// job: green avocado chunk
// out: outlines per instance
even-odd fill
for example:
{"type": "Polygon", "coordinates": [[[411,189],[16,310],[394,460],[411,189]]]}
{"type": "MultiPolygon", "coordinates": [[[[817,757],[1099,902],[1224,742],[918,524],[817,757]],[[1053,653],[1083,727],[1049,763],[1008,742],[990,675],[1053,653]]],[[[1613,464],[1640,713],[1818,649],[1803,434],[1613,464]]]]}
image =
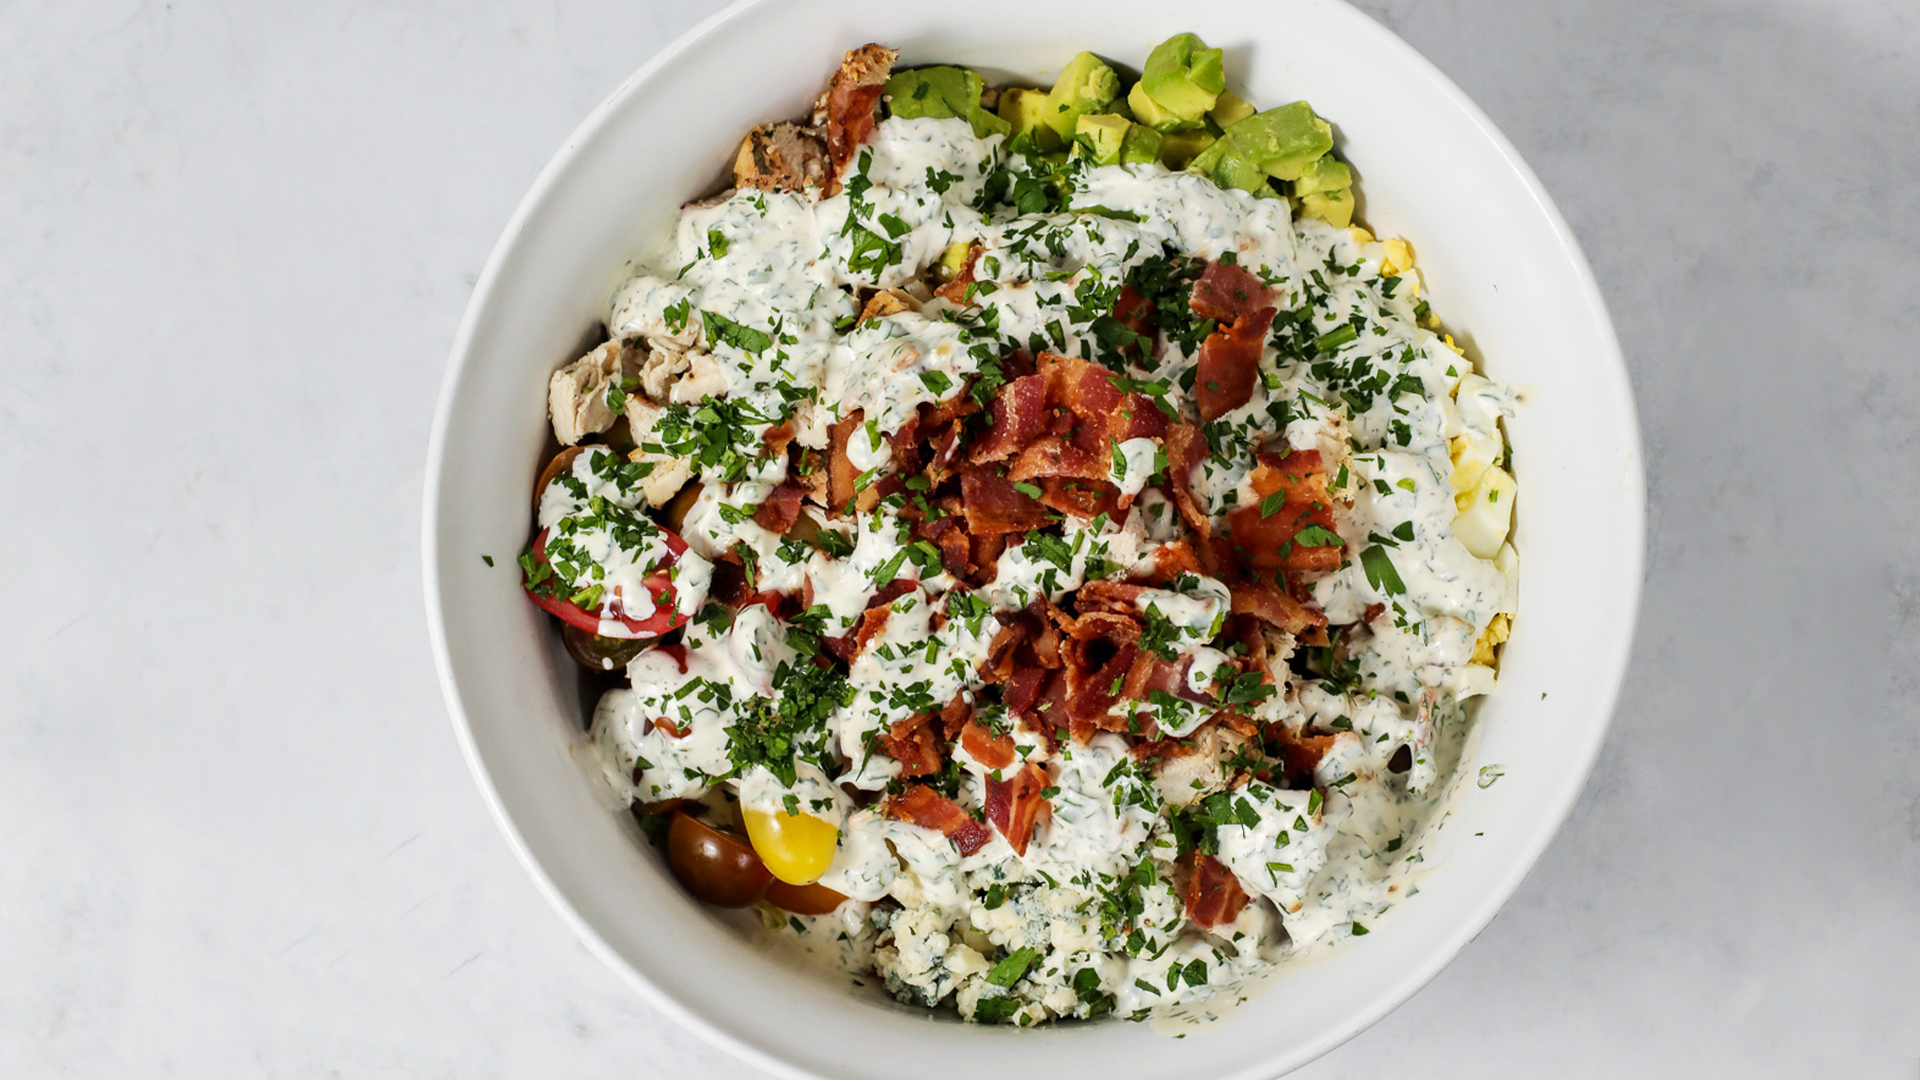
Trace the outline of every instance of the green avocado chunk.
{"type": "Polygon", "coordinates": [[[1223,129],[1238,121],[1254,114],[1256,110],[1251,104],[1230,91],[1223,90],[1218,97],[1215,105],[1208,115],[1211,120],[1223,129]]]}
{"type": "Polygon", "coordinates": [[[1300,196],[1350,189],[1352,184],[1351,170],[1348,165],[1330,156],[1322,156],[1308,164],[1294,183],[1293,194],[1300,196]]]}
{"type": "Polygon", "coordinates": [[[1084,115],[1106,112],[1119,96],[1120,82],[1117,72],[1091,53],[1083,51],[1072,58],[1062,70],[1053,87],[1048,93],[1045,120],[1062,141],[1070,141],[1074,136],[1078,119],[1084,115]]]}
{"type": "Polygon", "coordinates": [[[1112,114],[1093,114],[1078,116],[1075,129],[1077,153],[1097,165],[1119,164],[1128,131],[1136,125],[1124,117],[1112,114]]]}
{"type": "Polygon", "coordinates": [[[1301,101],[1248,116],[1227,127],[1220,139],[1193,160],[1188,168],[1211,175],[1220,185],[1252,191],[1263,185],[1265,176],[1296,182],[1309,166],[1332,148],[1331,126],[1314,114],[1307,102],[1301,101]],[[1253,183],[1255,176],[1262,177],[1262,184],[1253,183]]]}
{"type": "Polygon", "coordinates": [[[1151,127],[1133,122],[1127,129],[1121,145],[1119,159],[1121,164],[1143,164],[1160,161],[1165,137],[1158,131],[1151,127]]]}
{"type": "Polygon", "coordinates": [[[1044,152],[1059,148],[1060,138],[1047,122],[1049,95],[1044,91],[1021,88],[1009,88],[1002,91],[998,104],[999,117],[1009,123],[1013,136],[1029,135],[1036,150],[1044,152]]]}
{"type": "Polygon", "coordinates": [[[1190,33],[1181,33],[1169,38],[1151,51],[1144,65],[1142,77],[1128,96],[1128,102],[1138,120],[1164,131],[1180,130],[1199,126],[1225,89],[1222,49],[1208,49],[1200,38],[1190,33]]]}
{"type": "Polygon", "coordinates": [[[1217,142],[1214,136],[1203,130],[1188,130],[1163,133],[1161,138],[1160,161],[1170,169],[1180,170],[1188,168],[1190,162],[1217,142]]]}
{"type": "Polygon", "coordinates": [[[1301,197],[1301,216],[1317,219],[1339,228],[1345,228],[1351,224],[1354,208],[1351,190],[1346,188],[1331,191],[1311,193],[1301,197]]]}
{"type": "Polygon", "coordinates": [[[983,84],[982,76],[970,70],[945,66],[935,66],[898,72],[888,80],[885,92],[888,106],[893,116],[904,118],[962,118],[971,123],[977,136],[984,137],[991,134],[1008,135],[1012,129],[1007,121],[981,107],[983,84]]]}

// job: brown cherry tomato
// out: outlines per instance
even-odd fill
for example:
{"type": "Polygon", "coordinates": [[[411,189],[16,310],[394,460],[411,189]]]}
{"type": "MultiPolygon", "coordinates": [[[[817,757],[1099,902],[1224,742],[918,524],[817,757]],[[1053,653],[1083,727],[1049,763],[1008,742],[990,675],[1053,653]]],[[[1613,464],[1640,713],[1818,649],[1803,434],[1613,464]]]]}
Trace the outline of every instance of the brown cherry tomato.
{"type": "Polygon", "coordinates": [[[675,812],[668,831],[668,860],[676,877],[697,899],[721,907],[746,907],[758,900],[766,891],[773,877],[746,840],[715,829],[683,812],[675,812]]]}
{"type": "Polygon", "coordinates": [[[536,515],[543,495],[549,484],[564,471],[570,468],[577,457],[592,447],[585,444],[563,448],[546,466],[539,476],[534,488],[533,499],[536,515]]]}
{"type": "Polygon", "coordinates": [[[571,623],[562,623],[563,639],[568,653],[585,669],[600,674],[624,672],[629,661],[651,643],[648,639],[624,639],[604,637],[579,628],[571,623]]]}
{"type": "Polygon", "coordinates": [[[819,915],[831,912],[848,899],[845,895],[817,883],[802,885],[793,885],[774,879],[766,890],[765,899],[776,906],[795,914],[806,915],[819,915]]]}

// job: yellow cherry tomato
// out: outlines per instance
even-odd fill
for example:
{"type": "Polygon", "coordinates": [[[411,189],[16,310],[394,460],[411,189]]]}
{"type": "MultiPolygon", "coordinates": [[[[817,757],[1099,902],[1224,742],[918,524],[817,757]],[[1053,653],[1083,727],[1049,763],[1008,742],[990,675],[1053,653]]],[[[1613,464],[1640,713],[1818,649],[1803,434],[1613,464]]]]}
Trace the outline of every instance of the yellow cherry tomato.
{"type": "Polygon", "coordinates": [[[807,885],[819,879],[831,865],[837,846],[838,828],[831,822],[807,813],[793,814],[745,809],[743,815],[748,835],[753,847],[774,877],[791,885],[807,885]]]}

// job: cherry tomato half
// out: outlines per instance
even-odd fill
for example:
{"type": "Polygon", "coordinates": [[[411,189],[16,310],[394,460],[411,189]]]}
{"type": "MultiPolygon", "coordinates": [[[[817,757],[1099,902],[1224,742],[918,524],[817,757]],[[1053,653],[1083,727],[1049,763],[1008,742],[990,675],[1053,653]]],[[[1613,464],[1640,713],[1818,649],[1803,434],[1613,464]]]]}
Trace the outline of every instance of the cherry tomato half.
{"type": "MultiPolygon", "coordinates": [[[[602,611],[588,611],[560,595],[546,596],[523,580],[531,598],[538,606],[568,623],[592,634],[616,638],[657,638],[687,621],[677,608],[675,589],[666,572],[688,547],[678,535],[663,529],[661,533],[670,552],[643,581],[652,596],[655,611],[642,620],[625,616],[620,592],[617,586],[602,611]]],[[[547,564],[545,549],[547,530],[542,530],[537,537],[531,553],[536,564],[547,564]]]]}
{"type": "Polygon", "coordinates": [[[683,812],[676,811],[669,826],[668,839],[668,860],[676,877],[697,899],[721,907],[746,907],[761,899],[773,877],[746,841],[716,829],[683,812]]]}
{"type": "Polygon", "coordinates": [[[819,883],[804,885],[791,885],[775,878],[768,887],[764,898],[776,906],[795,914],[806,915],[818,915],[830,913],[849,898],[819,883]]]}
{"type": "Polygon", "coordinates": [[[563,472],[571,468],[578,456],[592,448],[584,444],[565,448],[555,455],[539,475],[534,490],[534,508],[537,515],[544,493],[553,480],[563,472]]]}

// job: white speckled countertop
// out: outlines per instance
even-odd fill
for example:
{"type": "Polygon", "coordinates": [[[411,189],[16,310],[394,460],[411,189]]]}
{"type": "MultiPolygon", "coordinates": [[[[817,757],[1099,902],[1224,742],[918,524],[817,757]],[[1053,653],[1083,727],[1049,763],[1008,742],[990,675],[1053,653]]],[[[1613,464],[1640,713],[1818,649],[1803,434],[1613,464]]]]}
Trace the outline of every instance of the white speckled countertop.
{"type": "MultiPolygon", "coordinates": [[[[630,70],[714,5],[600,2],[257,5],[23,0],[0,6],[0,441],[0,564],[0,1076],[755,1076],[648,1007],[572,939],[498,837],[458,754],[432,672],[419,596],[418,509],[428,422],[449,344],[480,264],[533,175],[578,119],[630,70]]],[[[1310,1077],[1920,1076],[1920,287],[1920,7],[1908,0],[1499,0],[1369,0],[1363,5],[1429,55],[1492,115],[1540,173],[1584,243],[1612,307],[1640,398],[1652,502],[1649,577],[1638,646],[1612,737],[1574,817],[1509,907],[1463,956],[1401,1010],[1299,1075],[1310,1077]]]]}

